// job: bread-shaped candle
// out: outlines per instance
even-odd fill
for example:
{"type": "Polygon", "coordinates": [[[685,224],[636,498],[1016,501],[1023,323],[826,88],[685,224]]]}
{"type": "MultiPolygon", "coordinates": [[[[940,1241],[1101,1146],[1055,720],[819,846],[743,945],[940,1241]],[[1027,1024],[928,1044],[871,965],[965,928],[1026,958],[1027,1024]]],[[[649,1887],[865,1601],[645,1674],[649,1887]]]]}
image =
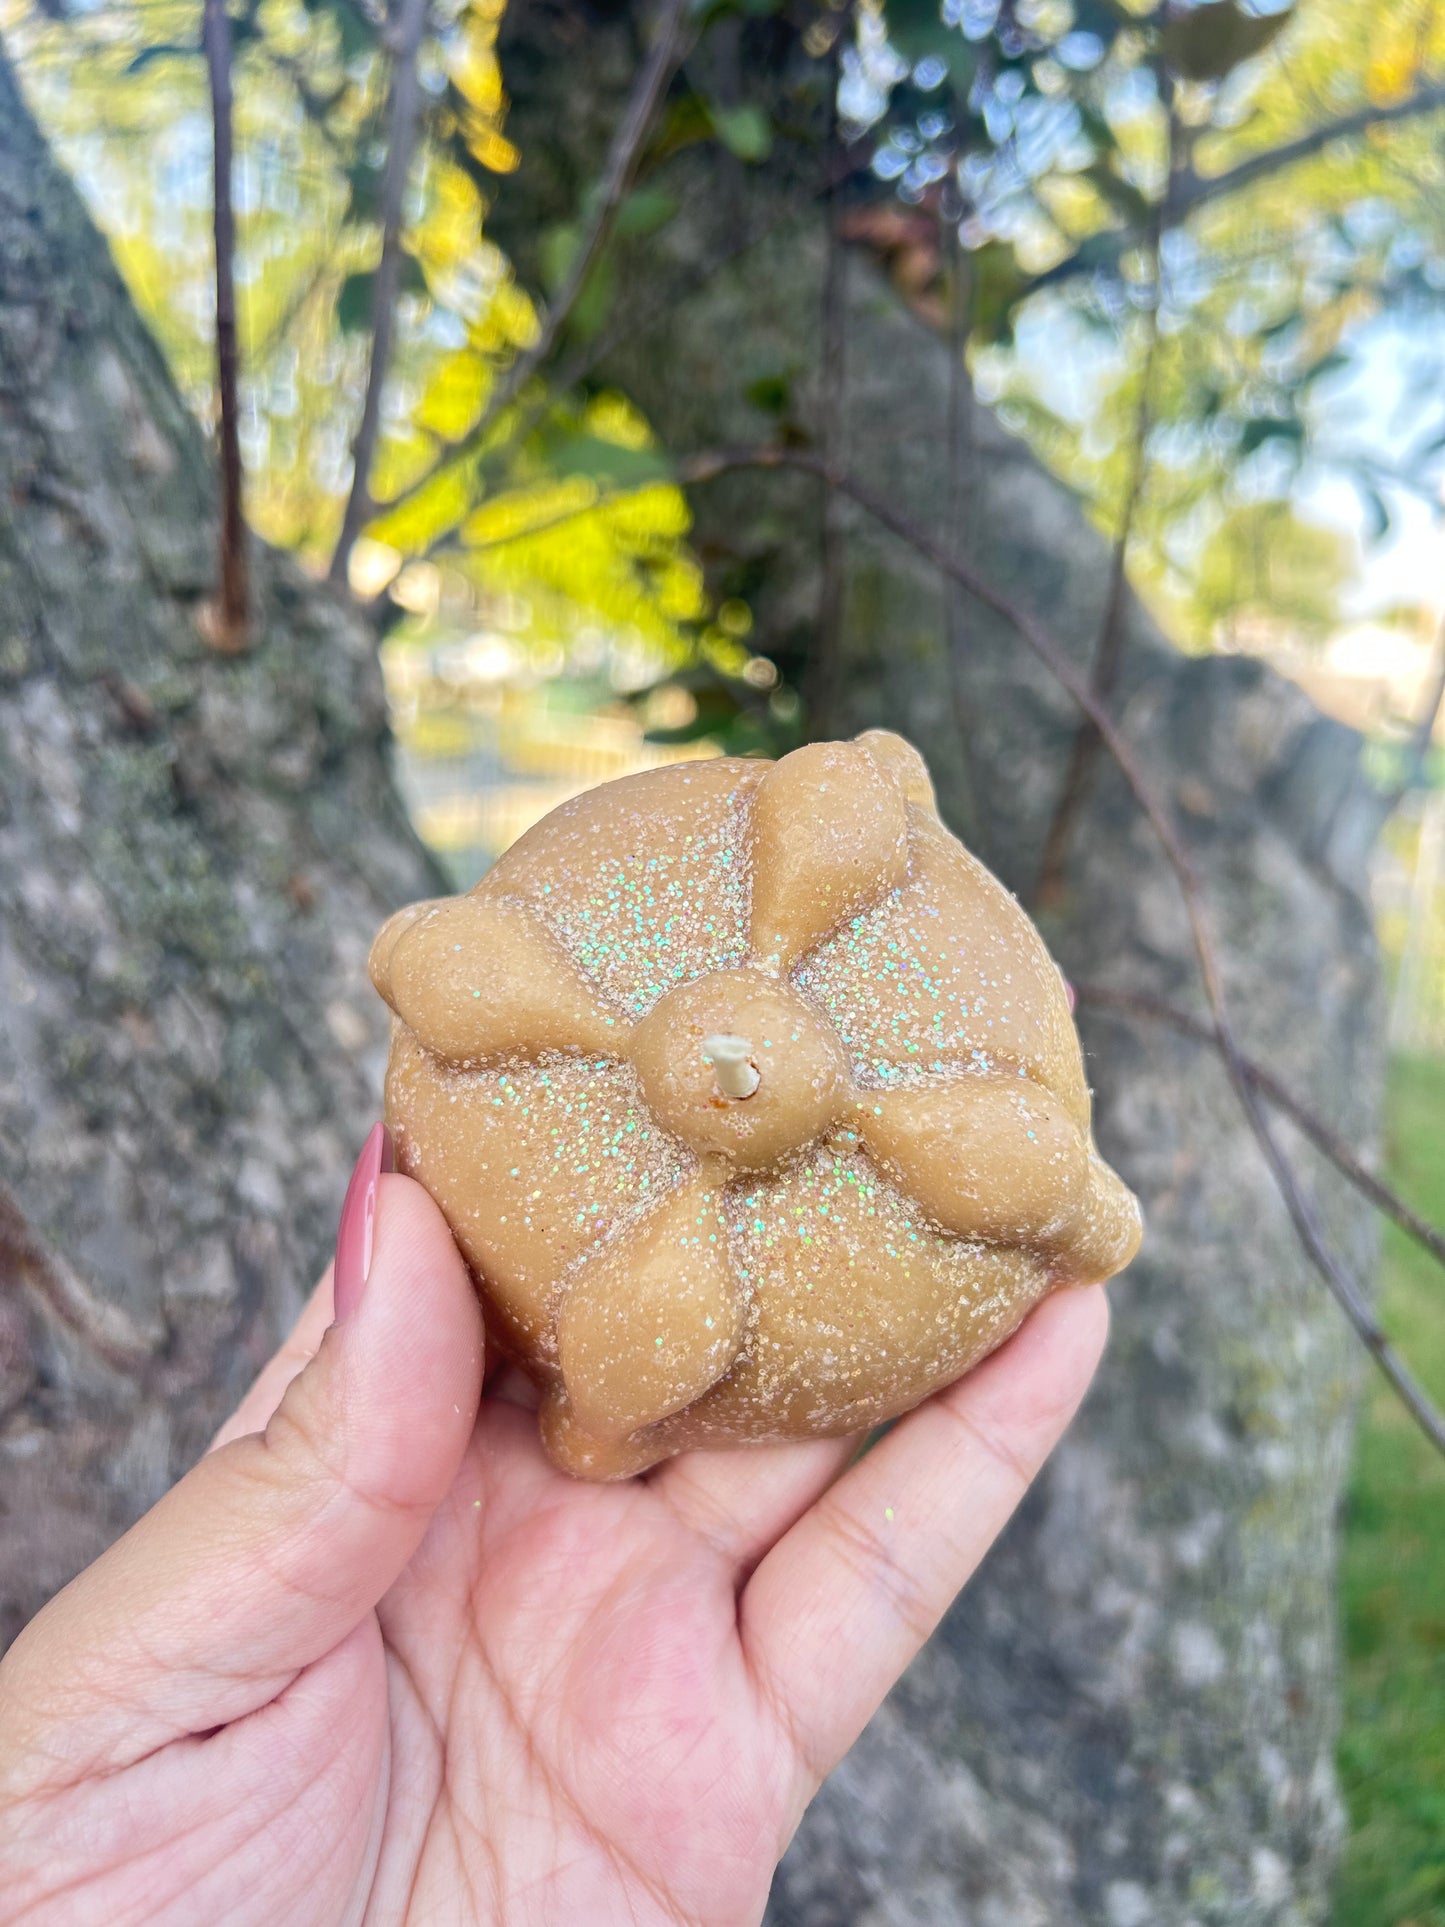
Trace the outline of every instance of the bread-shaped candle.
{"type": "Polygon", "coordinates": [[[372,978],[395,1015],[385,1105],[399,1164],[437,1199],[482,1290],[490,1338],[539,1384],[545,1449],[565,1470],[590,1479],[628,1476],[686,1448],[853,1433],[907,1410],[996,1348],[1049,1289],[1108,1278],[1130,1260],[1141,1238],[1137,1202],[1094,1149],[1083,1064],[1062,978],[1018,902],[940,824],[923,758],[899,737],[873,730],[852,742],[811,744],[775,762],[727,759],[680,764],[611,782],[566,802],[524,834],[470,894],[411,906],[388,921],[372,948],[372,978]]]}

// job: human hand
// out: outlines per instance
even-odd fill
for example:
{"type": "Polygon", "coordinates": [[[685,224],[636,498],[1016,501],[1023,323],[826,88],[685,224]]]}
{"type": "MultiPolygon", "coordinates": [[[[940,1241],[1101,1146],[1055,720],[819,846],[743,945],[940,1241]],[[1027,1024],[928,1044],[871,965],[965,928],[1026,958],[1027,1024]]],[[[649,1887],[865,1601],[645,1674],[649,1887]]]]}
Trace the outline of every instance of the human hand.
{"type": "Polygon", "coordinates": [[[0,1664],[0,1923],[180,1923],[485,1922],[517,1927],[758,1921],[775,1867],[808,1802],[967,1580],[1070,1419],[1100,1356],[1108,1318],[1101,1289],[1056,1293],[988,1363],[902,1420],[856,1464],[857,1440],[687,1454],[623,1485],[585,1485],[556,1472],[542,1454],[527,1382],[504,1370],[482,1396],[483,1336],[477,1298],[438,1209],[410,1179],[381,1175],[377,1131],[349,1192],[334,1295],[331,1271],[213,1449],[148,1515],[36,1616],[0,1664]],[[376,1213],[369,1273],[361,1217],[369,1189],[376,1213]]]}

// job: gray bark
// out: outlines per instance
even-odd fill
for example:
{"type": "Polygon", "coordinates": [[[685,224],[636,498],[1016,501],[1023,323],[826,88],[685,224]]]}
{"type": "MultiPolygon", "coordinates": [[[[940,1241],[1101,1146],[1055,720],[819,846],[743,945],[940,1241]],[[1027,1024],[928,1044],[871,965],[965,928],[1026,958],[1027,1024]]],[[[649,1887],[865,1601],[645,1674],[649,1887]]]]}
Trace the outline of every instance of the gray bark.
{"type": "MultiPolygon", "coordinates": [[[[1357,1365],[1341,1317],[1303,1258],[1218,1064],[1182,1039],[1084,1016],[1101,1147],[1143,1198],[1148,1232],[1142,1256],[1116,1288],[1112,1349],[1086,1411],[1013,1529],[807,1816],[774,1887],[775,1927],[1022,1927],[1290,1927],[1323,1920],[1342,1821],[1335,1790],[1334,1538],[1357,1365]]],[[[1180,658],[1132,599],[1127,610],[1120,710],[1184,830],[1203,876],[1245,1040],[1351,1139],[1368,1139],[1376,1119],[1380,1057],[1375,956],[1363,871],[1372,815],[1353,738],[1257,664],[1180,658]]],[[[685,297],[656,311],[656,254],[617,275],[616,343],[599,372],[631,394],[677,453],[767,440],[776,427],[746,396],[761,376],[787,375],[811,424],[840,399],[817,394],[825,247],[817,146],[781,139],[766,169],[747,171],[714,150],[689,149],[662,173],[684,209],[661,243],[685,297]]],[[[1077,718],[1004,623],[965,603],[961,720],[949,692],[944,588],[909,551],[848,508],[842,597],[850,727],[892,725],[926,750],[950,820],[1014,888],[1031,890],[1077,718]]],[[[926,530],[941,530],[953,492],[946,466],[950,352],[899,301],[875,260],[855,253],[848,262],[846,464],[926,530]]],[[[1045,928],[1067,972],[1200,1006],[1189,935],[1176,883],[1120,778],[1103,767],[1073,842],[1067,894],[1045,928]]],[[[1071,496],[983,409],[971,407],[968,548],[988,574],[1086,660],[1107,592],[1108,551],[1071,496]]],[[[558,98],[577,62],[576,9],[509,13],[503,55],[523,167],[499,199],[494,227],[521,256],[586,180],[636,58],[626,18],[588,20],[586,105],[558,98]]],[[[817,485],[809,477],[747,474],[695,493],[696,538],[719,586],[751,592],[761,648],[802,663],[819,599],[817,485]]],[[[734,49],[748,95],[772,93],[783,126],[807,119],[794,68],[768,27],[734,49]]],[[[1368,1274],[1375,1243],[1366,1212],[1299,1153],[1350,1261],[1368,1274]]]]}
{"type": "Polygon", "coordinates": [[[241,659],[212,655],[196,619],[215,582],[212,463],[75,192],[53,164],[0,59],[0,1069],[0,1642],[186,1468],[274,1345],[323,1263],[351,1158],[376,1113],[385,1031],[363,968],[369,937],[392,906],[436,887],[390,782],[374,637],[339,600],[272,553],[256,553],[256,647],[241,659]]]}

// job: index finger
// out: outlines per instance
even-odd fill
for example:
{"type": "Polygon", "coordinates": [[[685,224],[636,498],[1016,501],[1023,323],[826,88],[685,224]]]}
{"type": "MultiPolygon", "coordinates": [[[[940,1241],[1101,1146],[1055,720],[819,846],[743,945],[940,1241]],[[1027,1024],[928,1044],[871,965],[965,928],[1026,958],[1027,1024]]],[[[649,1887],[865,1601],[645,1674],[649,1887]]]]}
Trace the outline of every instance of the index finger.
{"type": "Polygon", "coordinates": [[[744,1652],[760,1695],[794,1746],[804,1802],[850,1746],[903,1670],[924,1644],[1015,1508],[1078,1408],[1103,1350],[1109,1317],[1102,1287],[1057,1292],[1038,1306],[1018,1333],[983,1365],[915,1410],[829,1489],[763,1559],[741,1597],[739,1620],[744,1652]]]}

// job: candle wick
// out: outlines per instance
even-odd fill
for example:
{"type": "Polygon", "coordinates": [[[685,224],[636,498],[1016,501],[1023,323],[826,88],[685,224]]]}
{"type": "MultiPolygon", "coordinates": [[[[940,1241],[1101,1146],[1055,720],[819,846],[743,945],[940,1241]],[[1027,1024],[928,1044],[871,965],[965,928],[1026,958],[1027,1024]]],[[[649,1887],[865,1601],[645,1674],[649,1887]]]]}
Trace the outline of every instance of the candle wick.
{"type": "Polygon", "coordinates": [[[725,1097],[741,1100],[751,1097],[758,1088],[761,1076],[751,1061],[752,1046],[749,1039],[732,1034],[714,1034],[703,1039],[702,1052],[705,1061],[712,1065],[717,1086],[725,1097]]]}

